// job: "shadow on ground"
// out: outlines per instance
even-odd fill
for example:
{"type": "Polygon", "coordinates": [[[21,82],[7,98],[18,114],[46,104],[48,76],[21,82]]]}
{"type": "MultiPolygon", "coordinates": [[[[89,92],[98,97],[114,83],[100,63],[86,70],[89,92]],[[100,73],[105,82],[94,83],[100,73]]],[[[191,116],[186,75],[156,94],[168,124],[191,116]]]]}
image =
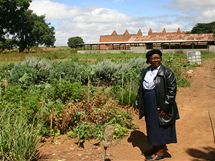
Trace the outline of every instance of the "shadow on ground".
{"type": "Polygon", "coordinates": [[[193,159],[193,161],[202,160],[202,159],[204,160],[211,161],[215,161],[215,148],[209,147],[204,147],[203,149],[205,150],[201,150],[192,148],[187,149],[186,152],[191,156],[195,158],[197,159],[193,159]]]}
{"type": "Polygon", "coordinates": [[[129,137],[127,141],[130,143],[132,143],[133,148],[134,147],[138,147],[140,150],[142,154],[151,148],[151,147],[148,142],[147,137],[144,133],[138,130],[135,130],[131,132],[129,137]]]}

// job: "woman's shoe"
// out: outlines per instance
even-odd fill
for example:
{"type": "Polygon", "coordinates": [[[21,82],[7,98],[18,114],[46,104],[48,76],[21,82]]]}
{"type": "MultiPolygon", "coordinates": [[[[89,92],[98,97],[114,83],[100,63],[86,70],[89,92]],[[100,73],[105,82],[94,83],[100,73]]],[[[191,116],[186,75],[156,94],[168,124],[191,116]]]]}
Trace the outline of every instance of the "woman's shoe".
{"type": "Polygon", "coordinates": [[[155,154],[153,159],[155,160],[159,160],[164,159],[164,155],[161,155],[155,154]]]}
{"type": "Polygon", "coordinates": [[[164,155],[152,154],[154,155],[149,155],[145,157],[145,161],[151,161],[164,159],[164,155]]]}
{"type": "Polygon", "coordinates": [[[153,155],[146,155],[145,157],[145,161],[152,161],[153,159],[153,155]]]}
{"type": "Polygon", "coordinates": [[[151,156],[151,155],[156,153],[157,151],[157,147],[155,146],[153,147],[149,150],[145,152],[144,153],[145,156],[151,156]]]}
{"type": "Polygon", "coordinates": [[[164,159],[166,157],[171,157],[171,155],[166,151],[168,150],[166,145],[163,145],[159,146],[155,146],[149,151],[145,153],[145,155],[146,161],[159,160],[164,159]],[[168,154],[170,155],[167,155],[168,154]]]}

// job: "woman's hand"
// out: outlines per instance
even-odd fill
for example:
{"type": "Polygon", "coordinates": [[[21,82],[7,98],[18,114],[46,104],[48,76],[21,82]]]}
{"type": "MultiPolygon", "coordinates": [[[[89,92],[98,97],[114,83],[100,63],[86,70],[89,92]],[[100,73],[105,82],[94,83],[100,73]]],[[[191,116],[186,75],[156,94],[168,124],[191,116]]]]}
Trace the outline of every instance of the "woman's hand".
{"type": "Polygon", "coordinates": [[[162,110],[160,110],[162,109],[158,107],[157,109],[160,117],[162,117],[166,116],[166,113],[162,110]]]}
{"type": "Polygon", "coordinates": [[[165,117],[167,115],[164,111],[160,111],[159,114],[160,117],[165,117]]]}

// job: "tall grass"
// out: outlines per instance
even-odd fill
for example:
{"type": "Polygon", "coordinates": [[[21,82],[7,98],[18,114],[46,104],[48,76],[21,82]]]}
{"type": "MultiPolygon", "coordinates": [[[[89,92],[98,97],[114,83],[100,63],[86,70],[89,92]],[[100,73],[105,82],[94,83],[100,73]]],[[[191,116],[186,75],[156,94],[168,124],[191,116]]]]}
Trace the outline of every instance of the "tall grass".
{"type": "Polygon", "coordinates": [[[11,107],[5,107],[7,108],[0,107],[1,114],[0,119],[0,160],[5,161],[28,161],[36,159],[37,155],[38,137],[38,130],[32,124],[28,124],[27,120],[22,116],[21,112],[14,111],[11,107]]]}
{"type": "Polygon", "coordinates": [[[58,60],[67,59],[71,57],[71,55],[75,53],[75,51],[74,51],[69,48],[65,48],[67,47],[63,48],[40,48],[30,49],[32,50],[28,53],[21,53],[14,51],[9,52],[5,53],[0,53],[0,66],[11,63],[18,63],[24,60],[29,57],[46,58],[52,60],[58,60]]]}

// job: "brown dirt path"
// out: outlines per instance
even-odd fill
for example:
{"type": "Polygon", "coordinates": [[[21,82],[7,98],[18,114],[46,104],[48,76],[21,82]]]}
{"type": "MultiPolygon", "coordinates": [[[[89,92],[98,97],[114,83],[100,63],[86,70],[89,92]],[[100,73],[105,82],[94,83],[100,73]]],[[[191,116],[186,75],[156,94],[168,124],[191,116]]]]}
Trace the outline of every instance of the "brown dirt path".
{"type": "MultiPolygon", "coordinates": [[[[193,76],[190,78],[191,86],[186,88],[178,88],[177,101],[181,118],[176,122],[178,143],[168,145],[168,151],[171,155],[171,158],[163,159],[169,161],[204,161],[206,160],[215,161],[215,147],[212,129],[208,113],[208,110],[212,110],[215,118],[215,59],[204,61],[201,66],[194,69],[193,76]]],[[[65,135],[55,139],[53,143],[46,142],[40,149],[40,150],[44,157],[40,161],[77,161],[81,160],[86,161],[103,161],[103,148],[100,146],[95,146],[92,141],[84,143],[85,149],[79,149],[72,139],[68,139],[65,135]]],[[[114,142],[112,146],[108,150],[108,159],[105,161],[144,161],[144,156],[140,154],[148,148],[144,119],[139,120],[136,114],[133,121],[139,126],[139,129],[130,132],[128,136],[119,141],[114,142]]]]}

